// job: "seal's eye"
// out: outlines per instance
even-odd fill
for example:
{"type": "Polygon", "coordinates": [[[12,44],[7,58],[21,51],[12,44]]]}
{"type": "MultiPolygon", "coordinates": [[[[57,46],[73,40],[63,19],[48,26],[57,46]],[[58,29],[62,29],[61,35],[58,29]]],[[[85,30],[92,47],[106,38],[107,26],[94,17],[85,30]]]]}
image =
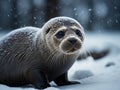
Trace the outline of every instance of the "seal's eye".
{"type": "Polygon", "coordinates": [[[63,37],[64,37],[65,33],[64,31],[59,31],[58,33],[57,31],[56,37],[59,39],[63,37]]]}
{"type": "Polygon", "coordinates": [[[46,32],[46,35],[50,30],[51,28],[48,28],[46,32]]]}
{"type": "Polygon", "coordinates": [[[82,36],[82,32],[81,34],[80,30],[76,30],[75,32],[78,36],[82,36]]]}

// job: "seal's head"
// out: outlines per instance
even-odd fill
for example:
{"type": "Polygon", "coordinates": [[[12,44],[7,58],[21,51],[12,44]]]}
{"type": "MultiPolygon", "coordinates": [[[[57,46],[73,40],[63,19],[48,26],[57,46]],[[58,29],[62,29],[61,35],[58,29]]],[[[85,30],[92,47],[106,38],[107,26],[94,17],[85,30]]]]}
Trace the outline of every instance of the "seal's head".
{"type": "Polygon", "coordinates": [[[47,45],[49,49],[60,52],[61,53],[67,54],[71,54],[78,53],[78,52],[80,49],[82,45],[84,38],[84,31],[82,26],[75,20],[71,18],[67,17],[57,17],[55,18],[54,18],[50,20],[46,23],[45,24],[42,28],[43,32],[42,30],[42,35],[44,36],[42,36],[47,45]]]}

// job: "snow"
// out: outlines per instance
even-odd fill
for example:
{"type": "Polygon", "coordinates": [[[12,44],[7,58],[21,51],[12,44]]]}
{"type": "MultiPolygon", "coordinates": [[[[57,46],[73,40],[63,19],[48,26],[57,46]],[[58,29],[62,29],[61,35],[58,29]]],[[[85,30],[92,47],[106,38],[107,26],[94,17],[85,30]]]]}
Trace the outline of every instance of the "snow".
{"type": "Polygon", "coordinates": [[[76,8],[72,9],[75,11],[78,9],[76,8]]]}
{"type": "Polygon", "coordinates": [[[93,10],[90,8],[87,10],[90,12],[93,10]]]}
{"type": "Polygon", "coordinates": [[[118,23],[118,20],[116,18],[116,23],[118,23]]]}
{"type": "Polygon", "coordinates": [[[30,88],[25,88],[13,87],[9,87],[4,85],[0,85],[0,90],[36,90],[38,89],[30,88]]]}
{"type": "Polygon", "coordinates": [[[114,6],[114,9],[117,10],[118,9],[117,6],[114,6]]]}
{"type": "MultiPolygon", "coordinates": [[[[86,37],[83,49],[90,51],[94,50],[99,51],[101,51],[105,49],[109,49],[110,53],[109,51],[108,55],[98,60],[95,60],[91,57],[86,58],[85,60],[77,61],[75,63],[71,68],[69,71],[69,79],[72,80],[76,80],[82,83],[80,84],[73,85],[61,86],[56,86],[53,82],[51,83],[52,87],[47,88],[44,90],[120,90],[120,55],[120,46],[119,41],[120,43],[120,37],[119,32],[117,33],[107,33],[104,32],[100,33],[92,33],[86,34],[86,37]]],[[[13,87],[9,87],[4,85],[0,85],[0,90],[37,90],[33,88],[29,88],[13,87]]],[[[0,35],[1,37],[1,32],[0,35]]]]}

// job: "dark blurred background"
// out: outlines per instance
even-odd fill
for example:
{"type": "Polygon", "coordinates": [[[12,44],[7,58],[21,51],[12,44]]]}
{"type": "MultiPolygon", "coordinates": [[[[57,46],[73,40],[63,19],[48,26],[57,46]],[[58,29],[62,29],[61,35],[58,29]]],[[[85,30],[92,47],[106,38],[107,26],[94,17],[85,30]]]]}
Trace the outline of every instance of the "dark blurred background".
{"type": "Polygon", "coordinates": [[[111,31],[120,31],[120,0],[0,0],[0,30],[12,30],[18,28],[27,26],[31,26],[42,27],[43,24],[51,18],[53,17],[60,16],[67,16],[72,17],[76,19],[82,24],[86,31],[94,31],[98,32],[111,31]]]}

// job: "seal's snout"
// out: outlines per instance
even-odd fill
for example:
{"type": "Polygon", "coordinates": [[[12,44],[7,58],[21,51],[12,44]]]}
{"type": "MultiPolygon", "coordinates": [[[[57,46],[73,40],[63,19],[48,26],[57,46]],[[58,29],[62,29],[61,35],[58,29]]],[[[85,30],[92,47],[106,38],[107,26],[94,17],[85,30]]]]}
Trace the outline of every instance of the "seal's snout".
{"type": "Polygon", "coordinates": [[[77,41],[77,39],[73,38],[69,38],[68,40],[70,44],[74,45],[77,41]]]}
{"type": "Polygon", "coordinates": [[[72,54],[78,51],[80,50],[78,49],[80,49],[82,44],[80,40],[80,39],[75,36],[69,36],[65,38],[64,39],[61,44],[60,47],[60,48],[64,53],[68,54],[72,54]]]}

